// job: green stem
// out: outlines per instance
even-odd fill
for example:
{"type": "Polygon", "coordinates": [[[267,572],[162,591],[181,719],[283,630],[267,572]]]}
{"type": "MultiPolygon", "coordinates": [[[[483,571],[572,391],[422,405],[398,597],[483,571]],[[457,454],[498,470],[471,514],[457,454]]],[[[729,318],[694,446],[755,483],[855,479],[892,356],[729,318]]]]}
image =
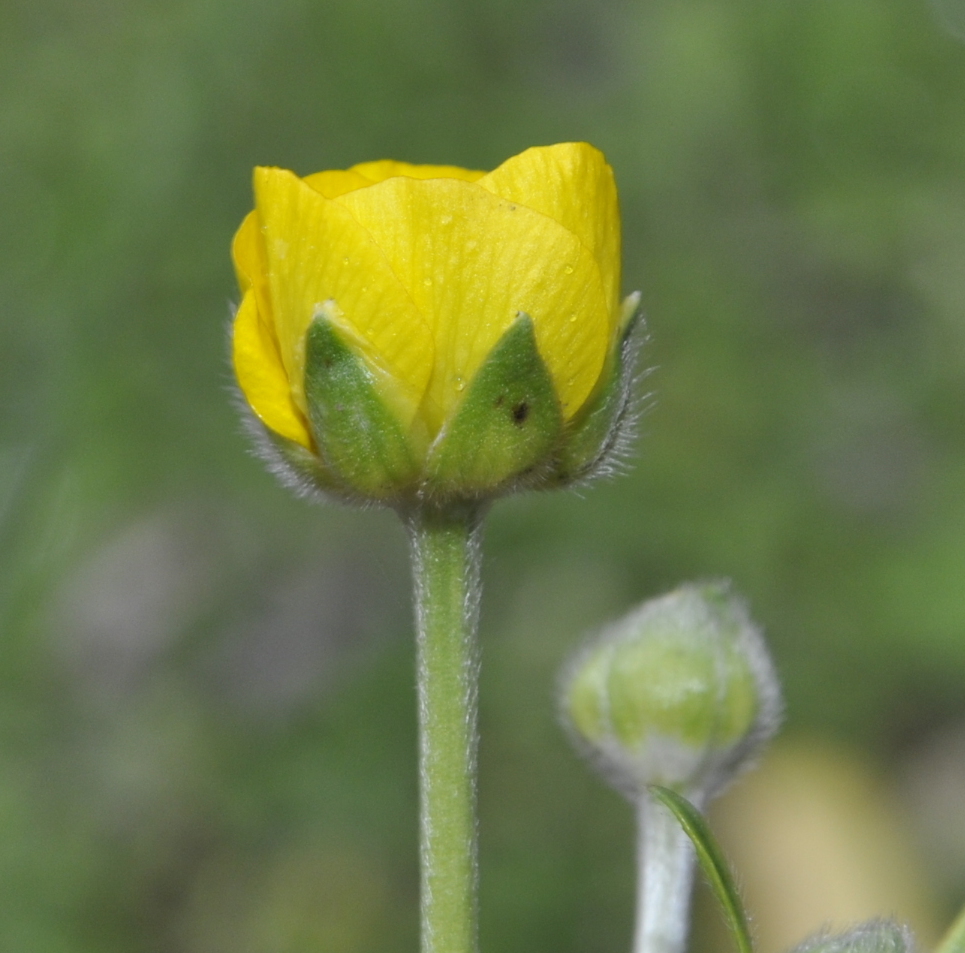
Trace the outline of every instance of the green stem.
{"type": "Polygon", "coordinates": [[[478,656],[476,635],[478,620],[481,510],[477,507],[433,508],[426,506],[407,514],[413,559],[416,605],[420,791],[421,917],[422,953],[475,953],[477,932],[476,773],[478,656]]]}

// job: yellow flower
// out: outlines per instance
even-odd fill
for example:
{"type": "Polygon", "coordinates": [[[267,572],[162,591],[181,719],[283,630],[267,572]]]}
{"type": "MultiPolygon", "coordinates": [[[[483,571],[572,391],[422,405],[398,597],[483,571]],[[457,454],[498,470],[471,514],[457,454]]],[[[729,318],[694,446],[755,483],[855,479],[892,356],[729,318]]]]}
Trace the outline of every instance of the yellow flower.
{"type": "Polygon", "coordinates": [[[379,396],[410,446],[418,472],[462,406],[478,373],[520,315],[529,316],[538,354],[548,373],[564,430],[587,408],[613,367],[618,339],[629,310],[620,305],[620,235],[616,188],[611,170],[600,151],[583,142],[528,149],[489,173],[446,166],[418,166],[386,160],[304,177],[274,167],[254,170],[255,206],[235,236],[232,252],[243,296],[234,324],[233,359],[239,386],[255,414],[271,432],[317,454],[319,439],[306,392],[306,339],[313,322],[323,317],[364,365],[379,396]]]}

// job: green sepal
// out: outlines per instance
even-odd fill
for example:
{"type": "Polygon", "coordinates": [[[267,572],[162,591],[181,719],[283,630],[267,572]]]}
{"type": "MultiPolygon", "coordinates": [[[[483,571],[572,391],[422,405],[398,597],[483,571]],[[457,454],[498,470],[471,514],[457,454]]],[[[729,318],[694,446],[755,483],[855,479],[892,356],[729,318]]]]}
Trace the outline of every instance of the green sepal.
{"type": "Polygon", "coordinates": [[[936,949],[935,953],[965,953],[965,909],[963,909],[943,937],[936,949]]]}
{"type": "Polygon", "coordinates": [[[532,318],[521,312],[513,325],[504,333],[474,377],[454,416],[444,427],[431,452],[428,467],[429,484],[432,489],[447,494],[481,494],[541,472],[541,464],[549,463],[562,431],[562,413],[551,375],[538,351],[532,318]]]}
{"type": "Polygon", "coordinates": [[[417,467],[406,435],[399,421],[390,411],[376,389],[374,376],[362,357],[347,345],[325,313],[319,313],[314,319],[306,335],[304,389],[311,427],[321,461],[352,494],[369,499],[390,500],[415,481],[417,467]]]}
{"type": "Polygon", "coordinates": [[[693,843],[700,866],[723,910],[727,924],[740,953],[754,953],[747,915],[728,864],[704,817],[694,805],[680,794],[666,787],[652,785],[647,788],[651,795],[672,813],[693,843]]]}
{"type": "Polygon", "coordinates": [[[357,497],[317,455],[303,446],[265,428],[266,445],[262,454],[270,469],[282,482],[299,495],[310,496],[317,492],[344,500],[351,500],[357,497]]]}
{"type": "Polygon", "coordinates": [[[620,443],[625,423],[631,408],[637,348],[635,333],[640,321],[639,293],[628,297],[624,303],[625,313],[621,322],[622,332],[607,360],[598,386],[579,413],[569,422],[557,458],[555,473],[556,482],[563,484],[593,476],[596,469],[620,443]]]}

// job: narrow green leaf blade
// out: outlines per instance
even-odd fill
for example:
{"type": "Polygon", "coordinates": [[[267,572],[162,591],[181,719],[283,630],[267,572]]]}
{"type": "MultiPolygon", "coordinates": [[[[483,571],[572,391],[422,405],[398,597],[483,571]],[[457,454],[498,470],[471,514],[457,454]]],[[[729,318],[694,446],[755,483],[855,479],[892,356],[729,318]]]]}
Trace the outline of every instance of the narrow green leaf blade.
{"type": "Polygon", "coordinates": [[[965,953],[965,909],[963,909],[948,930],[936,948],[935,953],[965,953]]]}
{"type": "Polygon", "coordinates": [[[753,953],[753,946],[746,914],[729,866],[704,817],[689,801],[671,789],[651,784],[649,790],[653,797],[671,811],[694,845],[700,865],[724,911],[725,918],[741,953],[753,953]]]}

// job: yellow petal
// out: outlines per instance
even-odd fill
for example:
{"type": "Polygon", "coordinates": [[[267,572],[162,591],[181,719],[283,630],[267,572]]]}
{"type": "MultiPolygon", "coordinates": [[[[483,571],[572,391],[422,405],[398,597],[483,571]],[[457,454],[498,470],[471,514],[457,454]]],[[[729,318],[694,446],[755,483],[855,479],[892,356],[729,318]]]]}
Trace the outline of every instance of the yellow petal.
{"type": "Polygon", "coordinates": [[[258,235],[257,211],[252,211],[246,216],[232,241],[231,252],[238,282],[242,293],[246,293],[253,283],[255,273],[260,269],[257,249],[255,245],[258,235]]]}
{"type": "Polygon", "coordinates": [[[260,420],[273,431],[310,449],[313,444],[305,419],[292,400],[288,377],[282,364],[274,336],[261,318],[253,291],[249,290],[244,296],[235,318],[233,329],[233,362],[238,383],[247,401],[260,420]]]}
{"type": "Polygon", "coordinates": [[[267,279],[267,266],[260,220],[256,209],[247,215],[235,236],[232,245],[232,255],[240,288],[243,294],[250,289],[254,289],[261,318],[270,324],[272,312],[267,279]]]}
{"type": "Polygon", "coordinates": [[[409,426],[423,397],[430,375],[434,353],[430,329],[371,236],[344,207],[326,198],[289,171],[260,167],[255,174],[256,203],[261,217],[274,325],[295,404],[306,412],[303,386],[305,333],[314,315],[325,302],[334,301],[341,320],[354,334],[358,347],[379,372],[380,380],[394,382],[394,389],[386,395],[405,426],[409,426]]]}
{"type": "Polygon", "coordinates": [[[419,180],[401,177],[343,195],[333,203],[346,207],[381,247],[394,270],[431,326],[435,344],[435,364],[422,411],[430,430],[435,432],[457,405],[466,386],[500,337],[521,311],[532,316],[539,350],[553,377],[565,418],[577,412],[599,377],[611,336],[611,317],[596,261],[575,233],[550,218],[468,182],[451,179],[419,180]]]}
{"type": "Polygon", "coordinates": [[[366,187],[372,184],[372,180],[353,170],[329,170],[309,175],[302,180],[327,198],[332,199],[358,188],[366,187]]]}
{"type": "Polygon", "coordinates": [[[468,170],[453,166],[441,165],[414,165],[393,160],[378,160],[357,165],[348,170],[330,170],[317,173],[304,177],[305,182],[328,198],[333,199],[354,190],[368,186],[394,176],[405,176],[418,179],[435,178],[454,178],[469,181],[473,181],[485,175],[482,171],[468,170]]]}
{"type": "Polygon", "coordinates": [[[417,165],[394,160],[378,160],[355,165],[348,171],[362,175],[372,183],[377,183],[396,176],[402,176],[418,179],[448,178],[472,182],[486,175],[483,171],[464,169],[460,167],[445,165],[417,165]]]}
{"type": "Polygon", "coordinates": [[[589,250],[598,264],[613,321],[617,321],[620,287],[620,224],[617,194],[613,173],[601,152],[587,143],[563,143],[558,145],[531,148],[512,158],[478,181],[478,185],[512,202],[523,205],[550,217],[575,234],[589,250]]]}

